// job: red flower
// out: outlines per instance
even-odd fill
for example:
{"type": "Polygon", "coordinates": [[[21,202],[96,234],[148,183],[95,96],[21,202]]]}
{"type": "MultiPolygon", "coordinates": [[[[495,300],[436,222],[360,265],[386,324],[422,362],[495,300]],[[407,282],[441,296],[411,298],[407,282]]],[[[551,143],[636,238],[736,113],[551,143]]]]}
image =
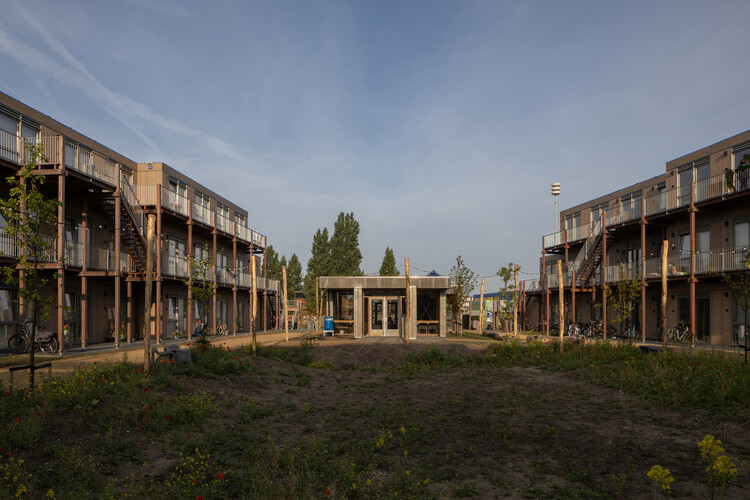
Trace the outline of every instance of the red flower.
{"type": "Polygon", "coordinates": [[[196,498],[196,500],[203,500],[203,496],[199,495],[196,498]]]}
{"type": "Polygon", "coordinates": [[[326,496],[330,496],[331,494],[331,492],[327,487],[324,491],[324,492],[326,496]]]}
{"type": "Polygon", "coordinates": [[[22,419],[22,417],[17,417],[17,419],[16,420],[20,422],[22,419]]]}
{"type": "Polygon", "coordinates": [[[170,418],[169,415],[165,415],[165,418],[168,419],[170,418]]]}
{"type": "Polygon", "coordinates": [[[217,475],[217,479],[220,480],[222,480],[224,478],[224,474],[222,473],[218,473],[217,475]]]}
{"type": "Polygon", "coordinates": [[[198,483],[197,479],[193,479],[193,483],[197,485],[197,481],[198,483]]]}

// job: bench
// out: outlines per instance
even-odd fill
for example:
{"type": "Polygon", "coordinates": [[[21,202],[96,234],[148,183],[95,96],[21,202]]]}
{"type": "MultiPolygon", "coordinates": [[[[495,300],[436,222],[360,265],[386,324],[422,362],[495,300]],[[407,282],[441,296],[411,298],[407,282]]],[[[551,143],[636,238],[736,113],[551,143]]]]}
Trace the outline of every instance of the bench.
{"type": "Polygon", "coordinates": [[[662,348],[662,346],[647,345],[638,345],[639,349],[642,354],[655,354],[661,352],[662,348]]]}
{"type": "Polygon", "coordinates": [[[151,349],[152,364],[155,364],[161,361],[173,363],[184,363],[189,364],[193,363],[190,349],[188,348],[183,349],[176,345],[166,345],[162,351],[160,351],[155,347],[151,349]]]}

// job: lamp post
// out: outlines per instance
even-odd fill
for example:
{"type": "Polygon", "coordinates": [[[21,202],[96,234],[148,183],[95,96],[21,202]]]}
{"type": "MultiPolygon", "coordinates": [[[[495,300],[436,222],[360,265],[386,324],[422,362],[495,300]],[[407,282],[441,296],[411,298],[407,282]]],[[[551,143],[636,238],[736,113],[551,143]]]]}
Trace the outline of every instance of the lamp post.
{"type": "Polygon", "coordinates": [[[551,184],[551,193],[554,197],[555,213],[555,232],[559,232],[558,226],[559,222],[557,207],[557,198],[561,193],[561,186],[559,182],[555,182],[551,184]]]}

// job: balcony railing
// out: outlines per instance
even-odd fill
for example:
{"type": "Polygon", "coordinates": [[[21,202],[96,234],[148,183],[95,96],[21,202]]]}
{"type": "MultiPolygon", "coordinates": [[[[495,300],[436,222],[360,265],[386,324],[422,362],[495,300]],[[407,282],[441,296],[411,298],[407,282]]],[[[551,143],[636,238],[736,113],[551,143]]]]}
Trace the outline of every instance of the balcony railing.
{"type": "Polygon", "coordinates": [[[217,283],[226,284],[230,284],[234,283],[234,274],[226,269],[221,267],[217,267],[216,272],[217,279],[217,283]]]}
{"type": "Polygon", "coordinates": [[[12,237],[6,234],[5,228],[0,228],[0,256],[18,257],[18,250],[16,240],[12,237]]]}
{"type": "Polygon", "coordinates": [[[163,207],[188,217],[190,208],[189,205],[190,200],[189,199],[162,186],[162,192],[161,203],[163,207]]]}
{"type": "Polygon", "coordinates": [[[255,231],[253,231],[253,242],[252,240],[253,245],[263,248],[267,247],[266,246],[266,236],[263,235],[255,231]]]}
{"type": "Polygon", "coordinates": [[[558,246],[563,243],[563,233],[561,230],[560,232],[552,233],[544,236],[543,241],[544,247],[547,248],[558,246]]]}
{"type": "Polygon", "coordinates": [[[0,157],[11,162],[18,164],[19,160],[20,143],[21,139],[17,135],[9,133],[3,130],[0,130],[0,157]]]}
{"type": "Polygon", "coordinates": [[[587,223],[582,225],[572,227],[567,230],[567,242],[569,243],[583,239],[588,237],[591,231],[592,225],[591,223],[587,223]]]}
{"type": "Polygon", "coordinates": [[[142,206],[155,206],[157,203],[157,189],[161,186],[157,185],[143,185],[137,184],[133,186],[137,198],[140,202],[142,206]]]}
{"type": "Polygon", "coordinates": [[[89,248],[89,257],[87,265],[88,268],[102,270],[115,270],[115,251],[109,248],[98,246],[93,246],[89,248]]]}
{"type": "Polygon", "coordinates": [[[164,254],[162,258],[162,267],[161,272],[165,275],[181,278],[187,278],[189,275],[189,259],[181,256],[164,254]]]}
{"type": "Polygon", "coordinates": [[[223,231],[225,233],[231,234],[234,232],[233,229],[234,223],[228,218],[220,214],[216,213],[216,229],[223,231]]]}
{"type": "Polygon", "coordinates": [[[117,171],[116,163],[109,159],[104,157],[93,151],[83,147],[73,141],[65,139],[65,167],[78,171],[112,186],[115,186],[117,171]]]}
{"type": "Polygon", "coordinates": [[[64,249],[64,255],[66,264],[79,267],[83,266],[83,247],[82,243],[70,241],[66,241],[63,243],[64,249]]]}
{"type": "Polygon", "coordinates": [[[193,219],[197,221],[213,227],[214,223],[213,216],[214,212],[207,207],[193,202],[193,219]]]}

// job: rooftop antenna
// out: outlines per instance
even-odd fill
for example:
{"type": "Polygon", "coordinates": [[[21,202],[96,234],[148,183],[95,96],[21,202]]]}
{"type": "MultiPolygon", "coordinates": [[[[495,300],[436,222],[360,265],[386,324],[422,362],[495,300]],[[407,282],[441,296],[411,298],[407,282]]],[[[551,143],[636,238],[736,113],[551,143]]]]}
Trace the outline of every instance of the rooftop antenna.
{"type": "Polygon", "coordinates": [[[554,198],[555,212],[555,232],[559,232],[559,218],[558,213],[557,198],[561,193],[561,186],[559,182],[553,182],[551,185],[551,193],[554,198]]]}

